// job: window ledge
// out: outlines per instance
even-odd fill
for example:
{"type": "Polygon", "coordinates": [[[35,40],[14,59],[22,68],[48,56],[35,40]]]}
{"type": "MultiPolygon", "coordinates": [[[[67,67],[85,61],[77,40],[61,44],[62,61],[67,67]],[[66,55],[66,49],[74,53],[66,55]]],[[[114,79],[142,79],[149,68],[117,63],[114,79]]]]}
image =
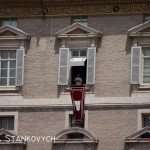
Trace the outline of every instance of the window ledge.
{"type": "Polygon", "coordinates": [[[0,91],[16,91],[17,89],[17,87],[15,86],[0,86],[0,91]]]}
{"type": "Polygon", "coordinates": [[[140,90],[145,89],[150,89],[150,84],[143,84],[139,86],[139,89],[142,89],[140,90]]]}

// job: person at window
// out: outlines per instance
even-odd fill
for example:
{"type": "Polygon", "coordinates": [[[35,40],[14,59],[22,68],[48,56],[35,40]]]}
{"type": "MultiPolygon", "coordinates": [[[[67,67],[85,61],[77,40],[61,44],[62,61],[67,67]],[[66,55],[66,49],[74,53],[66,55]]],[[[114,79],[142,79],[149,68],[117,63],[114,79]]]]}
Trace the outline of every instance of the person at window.
{"type": "Polygon", "coordinates": [[[74,82],[75,80],[75,86],[83,86],[83,81],[79,74],[78,73],[77,78],[76,76],[74,82]]]}

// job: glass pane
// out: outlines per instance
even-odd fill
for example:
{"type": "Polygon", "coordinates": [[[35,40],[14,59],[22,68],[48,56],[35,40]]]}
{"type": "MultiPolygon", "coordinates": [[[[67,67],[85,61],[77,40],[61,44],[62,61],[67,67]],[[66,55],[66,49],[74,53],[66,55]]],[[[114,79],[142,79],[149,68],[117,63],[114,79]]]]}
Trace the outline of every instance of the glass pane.
{"type": "Polygon", "coordinates": [[[10,25],[16,27],[17,25],[17,24],[16,20],[2,20],[2,24],[1,22],[2,26],[6,25],[10,25]]]}
{"type": "Polygon", "coordinates": [[[5,60],[1,61],[1,68],[7,68],[8,66],[8,61],[3,61],[5,60]]]}
{"type": "Polygon", "coordinates": [[[143,81],[145,83],[150,83],[150,76],[144,76],[143,81]]]}
{"type": "Polygon", "coordinates": [[[16,75],[16,69],[10,69],[10,77],[15,77],[16,75]]]}
{"type": "Polygon", "coordinates": [[[150,116],[148,115],[143,115],[143,127],[148,126],[150,126],[150,116]]]}
{"type": "Polygon", "coordinates": [[[10,63],[10,68],[16,68],[16,60],[11,60],[10,63]]]}
{"type": "Polygon", "coordinates": [[[15,78],[10,78],[9,81],[10,82],[9,85],[15,85],[15,78]]]}
{"type": "Polygon", "coordinates": [[[8,120],[8,130],[14,130],[14,117],[9,117],[8,120]]]}
{"type": "Polygon", "coordinates": [[[1,59],[8,59],[8,51],[1,51],[1,59]]]}
{"type": "Polygon", "coordinates": [[[15,59],[16,57],[16,52],[15,51],[11,51],[10,54],[9,54],[11,59],[15,59]]]}
{"type": "Polygon", "coordinates": [[[0,117],[0,128],[3,128],[9,130],[14,130],[14,117],[13,116],[7,117],[2,117],[4,116],[0,117]]]}
{"type": "Polygon", "coordinates": [[[7,77],[7,69],[1,69],[1,77],[7,77]]]}
{"type": "Polygon", "coordinates": [[[79,55],[79,51],[77,50],[73,50],[72,53],[73,58],[74,57],[78,57],[79,55]]]}
{"type": "Polygon", "coordinates": [[[1,86],[6,86],[7,84],[7,78],[1,78],[1,86]]]}
{"type": "Polygon", "coordinates": [[[80,52],[80,56],[85,56],[86,58],[86,50],[81,50],[80,52]]]}
{"type": "Polygon", "coordinates": [[[0,118],[2,119],[2,128],[7,129],[8,129],[8,125],[7,127],[8,123],[8,119],[4,117],[0,118]]]}

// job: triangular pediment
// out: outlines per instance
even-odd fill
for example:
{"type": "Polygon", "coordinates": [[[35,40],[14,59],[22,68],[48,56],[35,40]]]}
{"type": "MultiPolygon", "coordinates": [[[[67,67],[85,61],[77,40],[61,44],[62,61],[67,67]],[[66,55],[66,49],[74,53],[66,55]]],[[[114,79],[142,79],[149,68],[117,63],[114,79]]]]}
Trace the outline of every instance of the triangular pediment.
{"type": "Polygon", "coordinates": [[[131,36],[150,36],[150,21],[147,21],[143,23],[135,26],[128,30],[128,35],[131,36]]]}
{"type": "Polygon", "coordinates": [[[4,26],[0,27],[0,38],[10,38],[8,37],[13,38],[11,37],[16,38],[26,39],[29,35],[20,29],[9,25],[4,26]]]}
{"type": "Polygon", "coordinates": [[[150,143],[150,127],[146,127],[141,130],[137,132],[126,138],[126,142],[137,142],[138,141],[145,142],[149,141],[150,143]]]}
{"type": "Polygon", "coordinates": [[[75,23],[71,25],[70,25],[65,28],[60,30],[61,31],[56,32],[56,36],[59,37],[81,37],[79,36],[83,37],[90,36],[88,37],[101,36],[102,34],[102,32],[98,31],[95,29],[88,26],[84,25],[81,23],[75,23]]]}

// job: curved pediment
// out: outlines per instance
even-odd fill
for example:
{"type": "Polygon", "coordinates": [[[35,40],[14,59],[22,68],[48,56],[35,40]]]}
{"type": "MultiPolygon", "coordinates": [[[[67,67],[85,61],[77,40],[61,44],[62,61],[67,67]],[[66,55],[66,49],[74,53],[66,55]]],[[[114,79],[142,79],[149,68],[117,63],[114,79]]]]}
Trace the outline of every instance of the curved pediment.
{"type": "Polygon", "coordinates": [[[97,142],[97,138],[95,138],[95,136],[88,131],[83,128],[74,127],[72,128],[66,129],[58,133],[55,137],[55,142],[60,141],[64,141],[69,140],[67,141],[75,140],[73,141],[77,140],[81,140],[83,141],[87,140],[85,141],[97,142]]]}
{"type": "Polygon", "coordinates": [[[71,25],[70,25],[65,28],[60,30],[61,31],[56,32],[56,36],[59,38],[72,37],[98,37],[102,36],[102,32],[98,31],[95,29],[88,26],[86,26],[81,23],[75,23],[71,25]]]}
{"type": "Polygon", "coordinates": [[[146,127],[141,130],[135,133],[128,137],[127,137],[125,141],[128,142],[136,142],[140,141],[141,142],[145,142],[149,141],[150,143],[150,127],[146,127]]]}
{"type": "Polygon", "coordinates": [[[29,34],[28,34],[22,30],[18,28],[8,25],[7,25],[0,27],[0,39],[28,39],[29,38],[29,34]]]}
{"type": "Polygon", "coordinates": [[[19,137],[18,139],[17,135],[14,134],[4,129],[0,129],[0,144],[5,144],[3,143],[10,144],[8,143],[14,144],[18,144],[16,143],[21,144],[26,144],[26,142],[22,139],[19,137]]]}
{"type": "Polygon", "coordinates": [[[150,36],[150,20],[148,21],[147,21],[138,25],[135,26],[128,30],[128,35],[131,36],[150,36]]]}

